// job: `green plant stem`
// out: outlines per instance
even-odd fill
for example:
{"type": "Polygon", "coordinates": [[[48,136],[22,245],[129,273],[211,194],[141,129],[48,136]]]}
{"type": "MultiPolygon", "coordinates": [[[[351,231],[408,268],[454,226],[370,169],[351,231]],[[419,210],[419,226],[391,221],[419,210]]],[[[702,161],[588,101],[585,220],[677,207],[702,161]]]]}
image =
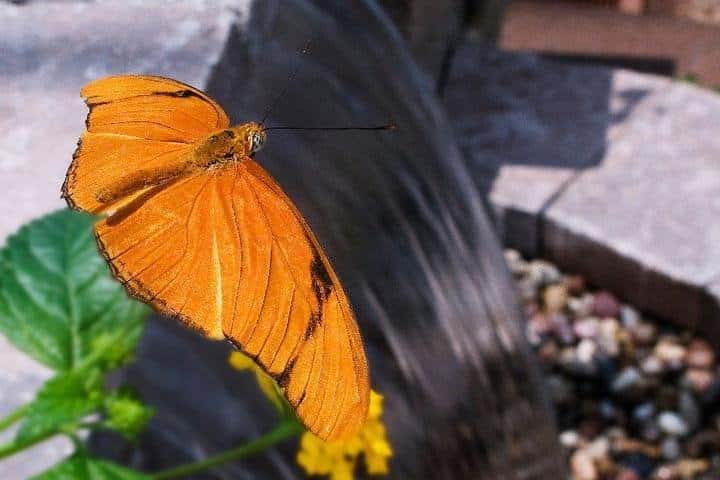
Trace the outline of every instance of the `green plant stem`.
{"type": "Polygon", "coordinates": [[[24,417],[28,410],[30,404],[26,404],[13,411],[4,418],[0,420],[0,432],[6,429],[24,417]]]}
{"type": "Polygon", "coordinates": [[[0,445],[0,459],[10,456],[20,451],[33,446],[57,434],[59,432],[52,431],[40,436],[26,439],[18,441],[19,440],[14,440],[3,445],[0,445]]]}
{"type": "Polygon", "coordinates": [[[300,434],[303,430],[302,426],[293,419],[283,421],[272,430],[264,435],[256,439],[238,447],[226,451],[198,462],[184,465],[160,472],[150,476],[154,480],[165,480],[184,477],[199,472],[204,471],[229,462],[238,460],[263,451],[272,446],[286,439],[300,434]]]}

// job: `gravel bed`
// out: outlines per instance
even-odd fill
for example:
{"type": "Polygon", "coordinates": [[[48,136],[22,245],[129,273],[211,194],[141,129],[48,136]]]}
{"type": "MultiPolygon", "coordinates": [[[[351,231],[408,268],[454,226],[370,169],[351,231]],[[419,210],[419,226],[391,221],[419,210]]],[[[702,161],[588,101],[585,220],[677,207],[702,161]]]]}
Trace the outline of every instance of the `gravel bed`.
{"type": "Polygon", "coordinates": [[[506,258],[524,303],[527,336],[542,366],[549,391],[555,404],[560,442],[565,450],[572,480],[720,480],[720,373],[716,348],[692,331],[683,330],[641,313],[630,305],[621,302],[610,292],[589,288],[581,276],[563,273],[551,263],[541,260],[525,260],[515,250],[506,250],[506,258]]]}

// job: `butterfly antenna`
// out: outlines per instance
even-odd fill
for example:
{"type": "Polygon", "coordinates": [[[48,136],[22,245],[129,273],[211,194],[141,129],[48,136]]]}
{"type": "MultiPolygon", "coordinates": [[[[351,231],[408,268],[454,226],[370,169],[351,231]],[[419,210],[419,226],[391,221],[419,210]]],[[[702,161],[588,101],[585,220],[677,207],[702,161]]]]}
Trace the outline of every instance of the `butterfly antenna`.
{"type": "Polygon", "coordinates": [[[316,127],[284,126],[280,126],[266,127],[265,130],[307,130],[330,131],[367,130],[375,131],[382,130],[393,130],[397,129],[397,125],[394,123],[389,124],[372,126],[358,126],[336,127],[326,127],[320,126],[316,127]]]}
{"type": "MultiPolygon", "coordinates": [[[[261,121],[260,124],[264,126],[265,121],[273,109],[276,105],[286,94],[291,86],[293,81],[299,72],[300,66],[301,68],[301,63],[298,63],[293,71],[287,80],[284,88],[283,89],[266,108],[261,121]]],[[[300,52],[303,56],[309,54],[310,50],[310,46],[311,42],[309,40],[300,52]]]]}

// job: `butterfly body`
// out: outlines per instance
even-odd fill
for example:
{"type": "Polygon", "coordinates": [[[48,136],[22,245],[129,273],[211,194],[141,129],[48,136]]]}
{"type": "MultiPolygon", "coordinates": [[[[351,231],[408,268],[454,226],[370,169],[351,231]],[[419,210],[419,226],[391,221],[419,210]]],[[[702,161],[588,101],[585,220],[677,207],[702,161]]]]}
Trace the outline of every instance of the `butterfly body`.
{"type": "Polygon", "coordinates": [[[307,223],[277,182],[251,157],[266,142],[265,128],[254,121],[231,127],[227,115],[212,99],[190,86],[166,78],[147,76],[116,76],[89,83],[81,92],[91,111],[61,192],[72,208],[106,215],[94,227],[99,248],[128,293],[212,339],[228,339],[274,377],[305,427],[324,439],[345,438],[358,430],[368,416],[369,384],[367,364],[354,315],[337,275],[307,223]]]}

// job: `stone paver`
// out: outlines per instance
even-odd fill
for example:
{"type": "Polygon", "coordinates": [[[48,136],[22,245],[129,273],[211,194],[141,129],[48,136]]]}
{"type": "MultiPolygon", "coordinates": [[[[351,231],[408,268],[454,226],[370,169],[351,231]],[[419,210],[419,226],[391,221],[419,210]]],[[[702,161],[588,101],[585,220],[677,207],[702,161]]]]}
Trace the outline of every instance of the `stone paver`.
{"type": "Polygon", "coordinates": [[[445,100],[462,146],[470,158],[477,183],[488,193],[504,243],[528,254],[547,257],[567,269],[583,273],[596,284],[610,288],[628,300],[658,314],[709,333],[718,332],[718,288],[705,288],[720,279],[720,146],[716,127],[720,122],[720,96],[708,90],[654,76],[600,67],[558,63],[531,55],[487,51],[470,41],[459,53],[445,100]]]}
{"type": "Polygon", "coordinates": [[[583,172],[547,210],[543,235],[545,249],[543,253],[568,268],[585,272],[598,284],[611,286],[638,305],[700,328],[707,319],[702,318],[701,303],[702,288],[720,275],[720,138],[717,134],[717,126],[720,122],[720,95],[680,83],[675,83],[651,96],[624,127],[623,135],[609,143],[598,165],[583,172]]]}
{"type": "Polygon", "coordinates": [[[26,220],[63,206],[59,193],[64,174],[82,128],[86,110],[79,96],[79,88],[93,78],[114,73],[145,72],[172,76],[195,85],[203,86],[224,45],[231,21],[241,10],[243,2],[235,2],[240,10],[232,11],[220,1],[211,8],[206,2],[189,0],[174,3],[172,8],[160,10],[144,2],[66,3],[32,3],[20,6],[0,2],[0,23],[4,27],[0,39],[0,83],[4,87],[0,99],[0,184],[2,188],[0,199],[0,242],[26,220]]]}
{"type": "MultiPolygon", "coordinates": [[[[172,76],[201,87],[205,84],[213,66],[222,51],[233,20],[242,13],[243,2],[232,2],[237,10],[229,11],[221,1],[212,8],[200,1],[181,1],[161,10],[139,2],[94,3],[82,2],[35,2],[20,6],[0,2],[0,23],[4,32],[0,36],[0,83],[4,91],[0,98],[0,243],[26,221],[64,205],[59,194],[64,174],[82,128],[86,110],[79,96],[79,88],[88,81],[102,75],[127,72],[145,72],[172,76]]],[[[51,371],[31,360],[0,337],[0,417],[31,399],[38,388],[51,375],[51,371]]],[[[0,463],[0,478],[10,480],[24,479],[45,469],[73,450],[68,440],[61,438],[49,441],[0,463]]],[[[14,432],[10,430],[0,435],[0,441],[8,441],[14,432]]]]}
{"type": "Polygon", "coordinates": [[[496,214],[497,223],[504,243],[529,255],[537,254],[540,243],[538,216],[543,209],[581,169],[591,167],[599,162],[607,141],[615,137],[630,115],[649,94],[665,87],[668,81],[629,72],[555,62],[527,54],[512,54],[490,50],[470,40],[458,51],[445,95],[445,102],[462,148],[470,160],[476,179],[482,190],[487,192],[496,214]]]}

